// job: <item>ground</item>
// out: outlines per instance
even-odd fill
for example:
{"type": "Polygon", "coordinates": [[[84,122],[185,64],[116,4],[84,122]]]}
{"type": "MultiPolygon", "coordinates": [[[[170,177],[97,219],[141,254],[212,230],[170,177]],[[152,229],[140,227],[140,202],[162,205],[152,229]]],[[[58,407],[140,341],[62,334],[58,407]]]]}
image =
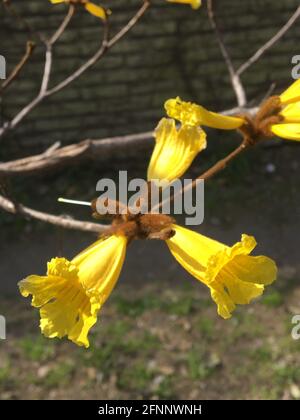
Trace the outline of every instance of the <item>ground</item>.
{"type": "Polygon", "coordinates": [[[79,348],[70,342],[44,338],[40,335],[38,327],[38,313],[21,299],[1,299],[1,306],[9,319],[7,341],[0,344],[0,395],[2,399],[177,399],[300,399],[300,341],[291,339],[292,314],[300,311],[299,302],[300,293],[299,278],[283,278],[290,286],[284,290],[273,289],[257,302],[247,307],[240,307],[231,319],[226,321],[217,316],[214,303],[209,299],[208,290],[196,282],[180,286],[177,281],[175,286],[154,281],[135,293],[125,285],[117,290],[103,310],[99,322],[93,330],[90,349],[79,348]]]}

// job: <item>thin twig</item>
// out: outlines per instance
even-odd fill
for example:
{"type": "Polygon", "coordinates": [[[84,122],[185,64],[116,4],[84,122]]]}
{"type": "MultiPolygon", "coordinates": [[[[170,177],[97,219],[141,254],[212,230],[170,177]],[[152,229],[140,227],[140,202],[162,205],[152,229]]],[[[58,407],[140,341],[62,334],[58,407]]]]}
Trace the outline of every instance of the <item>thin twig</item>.
{"type": "Polygon", "coordinates": [[[48,86],[49,84],[52,66],[52,49],[53,45],[57,42],[62,35],[63,34],[75,13],[75,6],[72,4],[70,4],[68,11],[61,24],[49,40],[45,42],[46,47],[45,62],[44,70],[43,75],[39,96],[44,97],[47,93],[48,86]]]}
{"type": "Polygon", "coordinates": [[[197,181],[199,180],[203,180],[205,181],[211,178],[218,173],[226,168],[228,164],[249,147],[249,145],[247,142],[243,141],[241,144],[225,157],[220,160],[210,168],[196,178],[197,179],[193,181],[193,187],[195,186],[197,181]]]}
{"type": "Polygon", "coordinates": [[[246,105],[247,101],[245,90],[239,76],[236,72],[234,67],[229,53],[226,46],[221,32],[217,24],[215,17],[213,6],[213,0],[207,0],[207,4],[208,16],[212,27],[214,31],[222,54],[228,70],[232,86],[236,96],[238,105],[239,107],[243,107],[246,105]]]}
{"type": "Polygon", "coordinates": [[[44,89],[48,81],[46,72],[49,72],[49,67],[51,70],[51,62],[52,58],[50,53],[46,56],[46,60],[42,86],[38,95],[28,104],[10,121],[5,123],[0,130],[0,138],[9,130],[13,129],[44,100],[49,97],[62,90],[77,79],[91,67],[95,65],[105,54],[110,49],[130,31],[144,14],[150,6],[150,0],[144,0],[143,4],[136,13],[130,20],[113,38],[109,40],[109,24],[107,19],[104,23],[104,30],[103,39],[100,47],[96,53],[73,73],[57,85],[50,89],[44,89]]]}
{"type": "Polygon", "coordinates": [[[241,144],[225,157],[220,160],[216,163],[210,168],[204,172],[191,182],[187,184],[174,194],[169,197],[156,205],[151,209],[151,212],[156,212],[161,209],[166,205],[173,202],[177,198],[181,196],[185,193],[196,187],[196,186],[199,181],[205,181],[211,178],[218,173],[226,168],[228,164],[232,161],[249,147],[249,144],[243,140],[241,144]]]}
{"type": "Polygon", "coordinates": [[[91,67],[95,65],[104,55],[108,49],[108,36],[109,30],[108,21],[104,21],[104,29],[103,38],[100,49],[87,61],[82,65],[74,72],[69,76],[52,88],[45,92],[44,97],[49,97],[62,90],[72,83],[76,80],[91,67]]]}
{"type": "Polygon", "coordinates": [[[2,84],[0,87],[0,95],[2,95],[5,89],[7,89],[17,78],[26,64],[29,60],[34,50],[35,46],[35,45],[32,41],[28,41],[26,44],[26,49],[24,54],[19,62],[15,67],[7,78],[2,84]]]}
{"type": "Polygon", "coordinates": [[[144,0],[143,5],[124,27],[115,35],[112,39],[108,40],[108,25],[105,25],[104,34],[104,39],[102,43],[101,48],[85,63],[80,67],[71,75],[51,89],[47,92],[47,96],[50,96],[60,91],[78,78],[91,67],[97,63],[108,51],[132,29],[150,6],[150,0],[144,0]]]}
{"type": "Polygon", "coordinates": [[[128,150],[130,148],[135,150],[139,149],[143,150],[153,143],[153,132],[145,132],[145,133],[94,140],[87,139],[81,142],[60,148],[55,147],[43,153],[9,162],[0,163],[0,174],[9,177],[21,175],[33,175],[52,170],[89,159],[93,159],[102,160],[107,159],[121,151],[128,150]]]}
{"type": "Polygon", "coordinates": [[[40,41],[43,43],[45,42],[45,38],[44,37],[41,33],[36,31],[18,11],[11,3],[11,0],[2,0],[2,2],[7,12],[26,29],[26,30],[31,39],[35,37],[40,41]]]}
{"type": "MultiPolygon", "coordinates": [[[[144,150],[150,146],[153,142],[153,131],[136,134],[98,139],[88,139],[61,148],[59,142],[52,146],[45,152],[24,158],[2,163],[0,161],[0,175],[4,175],[8,177],[20,176],[30,176],[58,169],[69,165],[87,160],[96,160],[98,161],[108,159],[120,152],[124,150],[144,150]]],[[[246,114],[253,115],[257,112],[258,107],[252,108],[235,108],[221,112],[224,115],[246,114]]]]}
{"type": "Polygon", "coordinates": [[[109,225],[103,225],[95,223],[75,220],[66,216],[58,216],[39,211],[22,205],[23,204],[18,204],[17,209],[14,202],[0,195],[0,208],[5,211],[12,214],[17,214],[21,216],[26,218],[35,219],[43,222],[68,229],[77,230],[88,232],[97,233],[102,233],[108,229],[109,225]]]}
{"type": "Polygon", "coordinates": [[[236,70],[236,74],[239,76],[243,73],[253,64],[258,61],[261,56],[269,49],[277,43],[283,36],[292,26],[300,16],[300,5],[282,28],[267,42],[261,47],[258,49],[256,53],[243,64],[236,70]]]}
{"type": "MultiPolygon", "coordinates": [[[[65,216],[57,216],[47,213],[41,212],[25,206],[21,204],[17,204],[9,199],[0,195],[0,207],[7,212],[14,214],[18,214],[24,217],[28,217],[34,219],[54,225],[69,229],[73,229],[82,231],[98,233],[102,233],[109,228],[109,226],[88,222],[79,221],[71,219],[65,216]]],[[[234,159],[248,147],[247,143],[244,140],[236,149],[227,156],[219,161],[209,169],[202,174],[191,183],[187,185],[174,195],[151,209],[152,212],[155,212],[166,204],[173,201],[178,196],[188,191],[196,186],[198,180],[207,180],[222,170],[234,159]]]]}
{"type": "Polygon", "coordinates": [[[59,39],[62,35],[66,29],[71,20],[74,15],[75,11],[75,6],[72,4],[70,4],[67,15],[66,15],[61,24],[55,32],[47,43],[47,44],[54,45],[59,39]]]}
{"type": "Polygon", "coordinates": [[[52,37],[48,40],[41,38],[46,48],[45,61],[44,70],[42,78],[41,85],[39,92],[36,97],[23,108],[11,121],[5,122],[3,126],[0,129],[0,139],[7,131],[16,127],[23,119],[27,115],[38,105],[42,102],[47,95],[47,91],[49,83],[52,65],[52,48],[54,44],[60,37],[66,28],[74,14],[75,8],[71,4],[64,19],[57,29],[52,37]]]}

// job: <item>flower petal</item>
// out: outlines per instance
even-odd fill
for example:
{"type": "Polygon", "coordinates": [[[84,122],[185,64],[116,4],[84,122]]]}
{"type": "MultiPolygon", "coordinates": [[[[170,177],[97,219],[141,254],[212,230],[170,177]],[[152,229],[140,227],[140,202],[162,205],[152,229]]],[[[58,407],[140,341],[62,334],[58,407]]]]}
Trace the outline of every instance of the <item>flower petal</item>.
{"type": "Polygon", "coordinates": [[[245,123],[244,119],[236,117],[232,117],[212,112],[209,111],[204,108],[202,108],[201,117],[201,125],[203,125],[217,129],[230,130],[236,129],[240,127],[245,123]]]}
{"type": "Polygon", "coordinates": [[[192,275],[197,279],[207,284],[206,279],[205,281],[207,266],[210,260],[211,256],[224,250],[226,246],[219,242],[191,230],[174,224],[171,228],[175,231],[175,235],[166,241],[169,248],[172,254],[179,263],[192,275]]]}
{"type": "Polygon", "coordinates": [[[286,106],[284,108],[280,113],[280,115],[284,117],[284,123],[299,123],[300,125],[300,100],[299,102],[293,103],[286,106]]]}
{"type": "Polygon", "coordinates": [[[222,272],[222,280],[225,287],[229,295],[235,304],[250,304],[251,300],[261,295],[264,290],[264,286],[259,284],[246,282],[239,278],[233,275],[229,270],[223,269],[222,272]]]}
{"type": "Polygon", "coordinates": [[[173,3],[190,4],[193,9],[197,9],[200,8],[202,1],[200,0],[166,0],[173,3]]]}
{"type": "Polygon", "coordinates": [[[40,307],[47,303],[67,285],[67,280],[63,278],[59,277],[49,276],[42,276],[32,275],[19,282],[19,286],[20,292],[23,297],[27,297],[32,294],[32,306],[36,307],[40,307]]]}
{"type": "Polygon", "coordinates": [[[203,125],[208,126],[214,128],[227,130],[236,129],[242,126],[246,122],[242,118],[226,116],[212,112],[208,111],[203,107],[199,105],[189,102],[182,101],[179,97],[174,99],[170,99],[165,102],[165,108],[167,113],[169,117],[174,118],[181,122],[182,124],[197,125],[195,126],[203,125]]]}
{"type": "Polygon", "coordinates": [[[155,132],[156,144],[149,164],[147,176],[148,180],[165,180],[170,182],[184,174],[198,153],[206,147],[206,135],[200,127],[189,126],[187,125],[183,126],[177,131],[174,120],[163,118],[158,125],[155,132]]]}
{"type": "Polygon", "coordinates": [[[63,258],[54,258],[48,265],[48,273],[53,273],[57,276],[50,275],[46,276],[30,276],[19,283],[20,290],[21,294],[25,297],[32,295],[32,305],[36,307],[41,307],[40,312],[41,318],[40,325],[42,333],[46,336],[51,338],[56,337],[61,338],[66,335],[71,340],[78,345],[88,347],[89,343],[87,339],[88,332],[91,327],[97,321],[97,313],[102,303],[87,296],[82,286],[78,281],[77,274],[77,268],[69,261],[63,258]]]}
{"type": "Polygon", "coordinates": [[[47,337],[52,338],[56,337],[59,338],[66,336],[77,345],[88,347],[89,343],[87,336],[90,329],[97,321],[97,314],[101,306],[101,302],[93,303],[86,294],[82,287],[76,287],[70,286],[65,288],[48,303],[41,308],[40,311],[41,318],[40,325],[42,333],[47,337]]]}
{"type": "Polygon", "coordinates": [[[210,288],[212,298],[217,305],[217,309],[218,313],[222,318],[227,319],[231,317],[231,313],[235,310],[236,306],[230,296],[224,290],[224,288],[217,288],[219,289],[210,288]]]}
{"type": "Polygon", "coordinates": [[[78,276],[79,280],[88,294],[97,293],[101,298],[102,305],[106,301],[117,281],[124,262],[126,252],[127,238],[121,235],[113,235],[103,240],[100,240],[72,260],[72,263],[78,267],[78,276]]]}
{"type": "Polygon", "coordinates": [[[293,102],[299,98],[300,101],[300,79],[298,79],[286,90],[280,95],[280,97],[282,104],[292,103],[293,102]]]}
{"type": "Polygon", "coordinates": [[[286,123],[288,124],[278,124],[272,125],[271,130],[276,136],[286,139],[300,141],[300,124],[294,123],[296,124],[292,124],[286,123]]]}
{"type": "Polygon", "coordinates": [[[268,285],[272,283],[276,279],[277,275],[277,267],[275,263],[272,259],[265,256],[258,256],[238,255],[230,262],[230,270],[237,278],[241,279],[245,282],[254,283],[264,285],[268,285]]]}
{"type": "Polygon", "coordinates": [[[217,284],[210,287],[211,292],[211,296],[217,305],[218,314],[225,319],[231,318],[232,313],[235,309],[237,304],[249,304],[251,300],[261,295],[264,290],[264,286],[254,284],[246,283],[230,278],[226,283],[226,290],[223,285],[217,284]]]}
{"type": "Polygon", "coordinates": [[[87,2],[89,3],[84,4],[85,9],[91,14],[101,19],[106,20],[107,18],[106,12],[104,8],[95,4],[91,2],[87,2]]]}

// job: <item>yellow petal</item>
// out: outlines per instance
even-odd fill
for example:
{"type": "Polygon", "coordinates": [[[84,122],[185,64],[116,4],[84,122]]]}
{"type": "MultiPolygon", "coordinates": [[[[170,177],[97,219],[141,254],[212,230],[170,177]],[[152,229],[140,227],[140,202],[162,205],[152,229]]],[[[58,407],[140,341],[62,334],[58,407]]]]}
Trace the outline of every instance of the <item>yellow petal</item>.
{"type": "Polygon", "coordinates": [[[77,268],[70,262],[63,258],[57,258],[51,260],[48,266],[48,273],[54,273],[46,276],[30,276],[19,283],[20,291],[22,295],[26,297],[32,294],[32,305],[36,307],[41,307],[40,314],[41,318],[40,325],[42,333],[46,336],[51,338],[56,337],[61,338],[66,335],[74,342],[78,345],[88,347],[88,343],[87,334],[89,329],[88,325],[92,326],[96,321],[100,303],[96,305],[92,305],[82,286],[80,284],[77,277],[77,268]],[[76,338],[72,333],[79,325],[81,327],[76,338]]]}
{"type": "Polygon", "coordinates": [[[101,19],[106,20],[107,18],[106,12],[104,8],[100,6],[94,4],[94,3],[89,2],[84,5],[84,6],[87,11],[91,14],[101,19]]]}
{"type": "Polygon", "coordinates": [[[167,241],[170,251],[179,263],[192,275],[197,279],[207,285],[210,289],[213,300],[217,303],[218,309],[218,313],[224,318],[229,318],[236,304],[247,304],[253,299],[261,295],[264,289],[264,285],[270,284],[276,279],[277,269],[274,261],[267,257],[263,256],[253,257],[249,255],[256,245],[256,241],[253,237],[246,235],[242,235],[242,240],[231,247],[225,245],[190,230],[174,225],[173,228],[175,235],[167,241]]]}
{"type": "MultiPolygon", "coordinates": [[[[19,282],[19,287],[21,295],[27,298],[31,293],[32,297],[32,306],[36,307],[40,307],[45,304],[50,300],[50,297],[55,295],[58,291],[63,289],[66,286],[67,282],[66,278],[61,277],[49,276],[44,276],[30,275],[26,279],[19,282]]],[[[70,279],[70,283],[72,282],[70,279]]],[[[77,271],[76,274],[77,277],[77,271]]]]}
{"type": "Polygon", "coordinates": [[[173,3],[190,4],[193,9],[197,9],[200,8],[202,2],[200,1],[202,0],[166,0],[173,3]]]}
{"type": "Polygon", "coordinates": [[[200,127],[186,125],[177,130],[174,120],[163,118],[158,125],[155,132],[155,136],[156,144],[149,164],[147,176],[149,180],[153,179],[164,180],[170,182],[184,174],[198,153],[206,147],[206,135],[200,127]]]}
{"type": "Polygon", "coordinates": [[[207,267],[209,263],[211,256],[224,250],[226,246],[219,242],[186,228],[176,225],[171,228],[176,232],[173,237],[166,241],[169,248],[172,254],[179,263],[192,275],[203,282],[207,284],[206,277],[207,267]]]}
{"type": "MultiPolygon", "coordinates": [[[[41,321],[40,322],[41,331],[46,337],[53,338],[62,338],[66,336],[77,345],[82,346],[89,347],[88,333],[91,327],[96,323],[98,312],[101,306],[101,302],[99,299],[96,301],[89,298],[84,289],[79,282],[72,284],[66,283],[54,293],[49,301],[41,307],[40,312],[41,321]]],[[[56,282],[55,278],[49,278],[50,281],[56,282]]]]}
{"type": "Polygon", "coordinates": [[[252,299],[257,297],[261,295],[264,291],[264,287],[260,285],[243,283],[239,281],[235,283],[232,281],[229,289],[226,285],[227,291],[222,285],[218,285],[210,288],[212,298],[217,305],[217,312],[222,318],[227,319],[231,317],[232,313],[235,309],[237,304],[248,304],[252,299]]]}
{"type": "Polygon", "coordinates": [[[299,100],[300,102],[300,79],[298,79],[285,91],[280,95],[280,97],[282,104],[286,104],[294,102],[299,100]]]}
{"type": "Polygon", "coordinates": [[[122,268],[126,252],[127,238],[123,236],[113,235],[106,239],[95,242],[94,246],[90,247],[84,252],[80,254],[72,260],[72,263],[78,267],[78,276],[81,283],[84,287],[88,294],[95,293],[101,295],[101,302],[104,303],[114,287],[122,268]]]}
{"type": "Polygon", "coordinates": [[[201,116],[202,120],[201,124],[210,127],[218,129],[229,130],[237,129],[238,128],[242,126],[245,122],[242,118],[226,116],[217,113],[211,112],[202,107],[201,116]]]}
{"type": "Polygon", "coordinates": [[[60,3],[67,3],[67,1],[65,0],[50,0],[51,2],[51,3],[55,4],[60,3]]]}
{"type": "Polygon", "coordinates": [[[181,122],[182,124],[197,125],[203,125],[214,128],[227,130],[236,129],[242,126],[245,122],[242,118],[226,116],[212,112],[208,111],[203,107],[199,105],[189,102],[182,101],[179,97],[174,99],[170,99],[165,102],[165,109],[169,117],[174,118],[181,122]]]}
{"type": "Polygon", "coordinates": [[[234,259],[231,261],[230,266],[232,271],[238,278],[242,278],[246,282],[259,284],[264,285],[268,285],[273,282],[277,275],[277,269],[276,265],[273,260],[265,256],[236,255],[234,259]]]}
{"type": "Polygon", "coordinates": [[[61,338],[65,336],[78,345],[89,347],[88,335],[90,328],[96,323],[98,311],[104,303],[111,292],[119,276],[124,260],[127,240],[124,236],[114,236],[98,241],[80,254],[71,261],[61,258],[54,258],[48,264],[47,276],[30,276],[19,283],[20,293],[26,297],[32,294],[32,305],[40,308],[41,319],[40,324],[42,332],[45,336],[52,338],[56,337],[61,338]]]}
{"type": "Polygon", "coordinates": [[[300,141],[300,124],[274,124],[276,125],[272,125],[271,130],[276,136],[286,139],[300,141]]]}
{"type": "Polygon", "coordinates": [[[222,318],[226,319],[230,318],[233,311],[235,310],[236,306],[230,296],[225,291],[223,287],[219,287],[214,289],[210,287],[211,296],[213,300],[217,305],[217,309],[218,313],[222,318]]]}
{"type": "Polygon", "coordinates": [[[218,287],[220,283],[224,286],[223,289],[229,296],[235,304],[250,304],[251,300],[261,295],[264,290],[264,286],[260,284],[247,282],[242,276],[239,280],[235,272],[224,267],[220,276],[221,277],[218,281],[218,287]]]}
{"type": "Polygon", "coordinates": [[[300,100],[299,102],[293,103],[286,106],[283,109],[280,113],[280,114],[284,119],[284,123],[299,123],[300,125],[300,100]]]}

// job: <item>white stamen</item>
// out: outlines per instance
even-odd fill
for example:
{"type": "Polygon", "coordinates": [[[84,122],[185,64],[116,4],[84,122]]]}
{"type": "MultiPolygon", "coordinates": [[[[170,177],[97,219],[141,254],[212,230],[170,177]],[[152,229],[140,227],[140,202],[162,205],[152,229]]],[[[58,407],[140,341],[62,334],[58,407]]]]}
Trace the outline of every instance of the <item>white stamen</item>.
{"type": "Polygon", "coordinates": [[[66,198],[59,197],[58,200],[58,202],[73,204],[85,206],[89,206],[89,207],[91,206],[91,202],[82,201],[76,200],[64,199],[66,198]]]}

